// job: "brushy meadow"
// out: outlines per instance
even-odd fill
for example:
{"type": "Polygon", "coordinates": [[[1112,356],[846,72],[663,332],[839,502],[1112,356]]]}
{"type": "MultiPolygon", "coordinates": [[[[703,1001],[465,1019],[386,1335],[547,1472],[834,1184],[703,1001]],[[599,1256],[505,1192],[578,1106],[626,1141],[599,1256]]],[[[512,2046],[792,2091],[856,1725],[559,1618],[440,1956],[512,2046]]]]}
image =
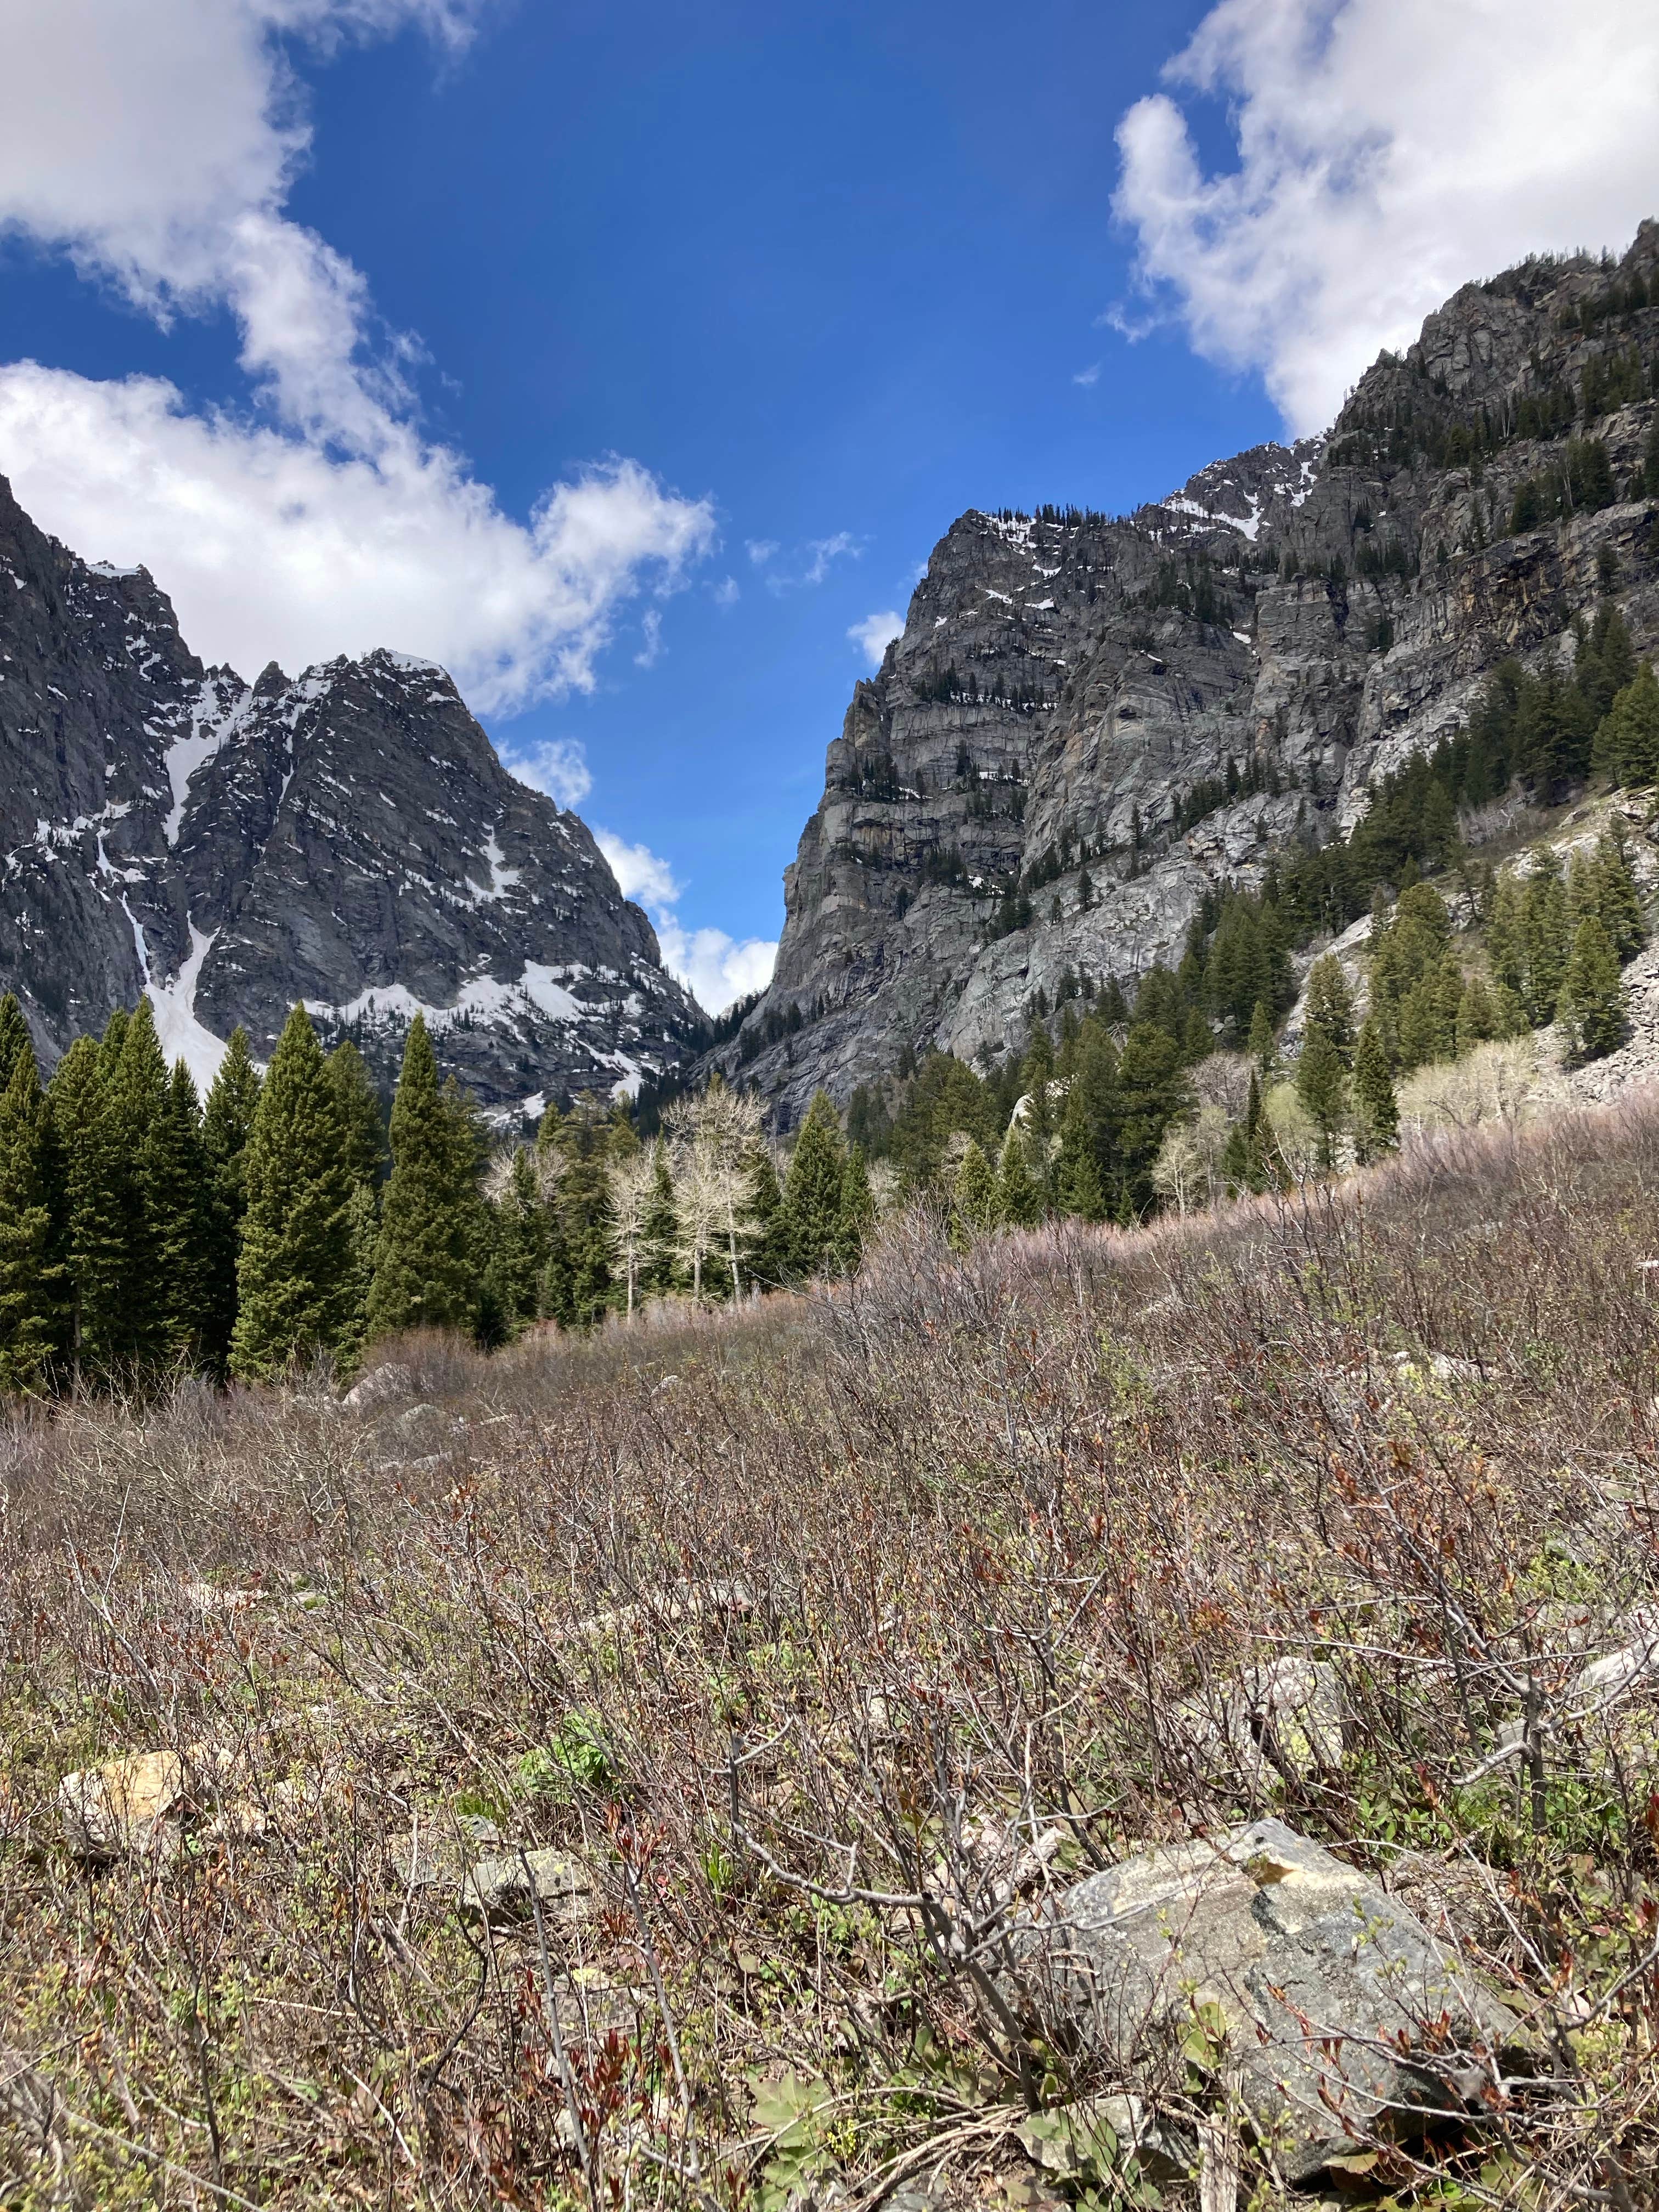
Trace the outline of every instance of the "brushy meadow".
{"type": "MultiPolygon", "coordinates": [[[[1629,1648],[1659,1567],[1659,1098],[1419,1147],[1364,1175],[1128,1232],[1069,1224],[957,1249],[924,1211],[891,1224],[850,1283],[708,1318],[533,1336],[491,1358],[436,1335],[383,1346],[349,1403],[322,1377],[284,1391],[184,1383],[160,1403],[68,1402],[9,1418],[0,1532],[0,2202],[10,2206],[857,2205],[926,2186],[949,2202],[1219,2204],[1213,2172],[1159,2179],[1109,2157],[1043,2166],[1043,2114],[1127,2088],[1204,2127],[1226,2117],[1226,2056],[1201,2037],[1109,2079],[1057,2023],[1010,2004],[997,1976],[1002,1933],[1055,1887],[1140,1849],[1270,1812],[1395,1885],[1523,2015],[1536,2063],[1467,2124],[1410,2148],[1378,2138],[1340,2179],[1351,2202],[1532,2206],[1651,2203],[1659,2187],[1659,1699],[1639,1659],[1596,1698],[1573,1689],[1587,1657],[1629,1648]],[[157,1751],[176,1754],[165,1819],[98,1858],[78,1848],[60,1788],[66,1774],[157,1751]],[[592,1890],[512,1917],[472,1910],[442,1869],[520,1848],[563,1852],[592,1890]],[[1240,1687],[1289,1656],[1328,1668],[1337,1717],[1318,1741],[1239,1717],[1240,1687]]],[[[1238,2144],[1240,2203],[1279,2202],[1270,2148],[1238,2144]]]]}

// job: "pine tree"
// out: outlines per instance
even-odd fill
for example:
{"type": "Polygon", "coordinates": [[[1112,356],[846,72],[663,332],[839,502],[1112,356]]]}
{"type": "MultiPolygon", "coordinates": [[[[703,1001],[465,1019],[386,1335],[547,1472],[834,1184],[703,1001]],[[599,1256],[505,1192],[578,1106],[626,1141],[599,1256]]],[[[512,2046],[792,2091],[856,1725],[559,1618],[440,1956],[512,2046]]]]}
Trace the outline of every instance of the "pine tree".
{"type": "MultiPolygon", "coordinates": [[[[750,1160],[745,1192],[746,1212],[756,1225],[750,1242],[748,1264],[750,1279],[770,1290],[783,1282],[788,1271],[782,1192],[771,1152],[763,1143],[756,1146],[750,1160]]],[[[665,1254],[662,1290],[672,1287],[675,1226],[672,1217],[672,1195],[665,1161],[659,1170],[657,1206],[666,1205],[665,1240],[658,1247],[665,1254]]]]}
{"type": "Polygon", "coordinates": [[[1556,1013],[1565,1036],[1569,1056],[1580,1062],[1605,1056],[1621,1043],[1627,1029],[1626,996],[1612,940],[1599,918],[1591,913],[1578,924],[1563,977],[1556,1013]]]}
{"type": "Polygon", "coordinates": [[[1011,1123],[1003,1143],[998,1172],[997,1210],[1001,1220],[1011,1227],[1030,1228],[1039,1225],[1043,1217],[1042,1188],[1031,1171],[1025,1134],[1019,1122],[1011,1123]]]}
{"type": "Polygon", "coordinates": [[[1595,764],[1620,785],[1644,786],[1659,780],[1659,682],[1650,662],[1640,665],[1631,682],[1618,692],[1595,736],[1595,764]]]}
{"type": "Polygon", "coordinates": [[[81,1037],[60,1058],[47,1094],[61,1176],[69,1355],[76,1375],[89,1381],[112,1377],[123,1356],[125,1322],[122,1310],[127,1248],[128,1204],[121,1188],[121,1164],[106,1105],[102,1071],[103,1047],[92,1038],[81,1037]]]}
{"type": "Polygon", "coordinates": [[[845,1158],[838,1116],[828,1094],[820,1091],[814,1097],[799,1135],[790,1163],[783,1194],[784,1236],[791,1273],[803,1279],[815,1275],[836,1264],[845,1158]]]}
{"type": "Polygon", "coordinates": [[[1375,1021],[1368,1020],[1362,1025],[1355,1053],[1353,1086],[1362,1157],[1369,1159],[1398,1145],[1398,1112],[1388,1052],[1375,1021]]]}
{"type": "Polygon", "coordinates": [[[1340,1054],[1328,1033],[1318,1024],[1308,1025],[1296,1072],[1296,1091],[1319,1133],[1321,1164],[1328,1170],[1334,1164],[1336,1139],[1346,1114],[1346,1078],[1340,1054]]]}
{"type": "Polygon", "coordinates": [[[1499,1013],[1483,977],[1478,972],[1469,977],[1464,986],[1456,1012],[1455,1039],[1456,1056],[1461,1057],[1478,1045],[1499,1035],[1499,1013]]]}
{"type": "Polygon", "coordinates": [[[9,994],[0,1008],[0,1039],[12,1045],[9,1077],[0,1096],[0,1389],[9,1394],[30,1393],[44,1388],[59,1342],[63,1275],[55,1256],[55,1232],[52,1212],[52,1124],[27,1032],[21,1043],[6,1037],[5,1006],[16,1006],[9,994]]]}
{"type": "Polygon", "coordinates": [[[204,1357],[211,1371],[222,1376],[227,1370],[235,1319],[237,1264],[242,1221],[246,1208],[245,1156],[259,1094],[259,1077],[253,1065],[246,1033],[240,1025],[232,1031],[225,1055],[208,1093],[203,1113],[202,1141],[208,1176],[206,1279],[207,1316],[203,1340],[204,1357]]]}
{"type": "Polygon", "coordinates": [[[1643,948],[1647,935],[1641,900],[1631,860],[1628,843],[1622,823],[1614,823],[1598,841],[1593,875],[1594,910],[1608,934],[1621,967],[1643,948]]]}
{"type": "Polygon", "coordinates": [[[995,1225],[999,1214],[997,1177],[980,1145],[970,1138],[958,1164],[953,1185],[951,1219],[951,1242],[960,1249],[995,1225]]]}
{"type": "Polygon", "coordinates": [[[416,1328],[471,1329],[478,1293],[476,1207],[477,1146],[455,1100],[441,1091],[434,1054],[422,1016],[417,1012],[409,1030],[389,1127],[393,1165],[385,1191],[366,1322],[370,1340],[416,1328]]]}
{"type": "Polygon", "coordinates": [[[1518,1001],[1524,1001],[1526,964],[1523,891],[1514,870],[1503,869],[1494,886],[1486,921],[1486,944],[1488,958],[1498,992],[1510,994],[1518,1001]]]}
{"type": "Polygon", "coordinates": [[[1565,890],[1559,859],[1551,848],[1540,846],[1534,854],[1534,866],[1523,893],[1521,934],[1525,959],[1525,980],[1522,996],[1529,1018],[1536,1027],[1553,1020],[1569,949],[1569,922],[1565,890]]]}
{"type": "Polygon", "coordinates": [[[1274,1025],[1271,1012],[1265,1000],[1257,999],[1250,1019],[1248,1046],[1249,1054],[1258,1070],[1264,1074],[1271,1070],[1276,1056],[1276,1042],[1274,1025]]]}
{"type": "Polygon", "coordinates": [[[1307,980],[1304,1020],[1322,1028],[1346,1066],[1350,1062],[1355,1032],[1355,1011],[1352,994],[1340,958],[1328,952],[1312,964],[1307,980]]]}
{"type": "Polygon", "coordinates": [[[512,1325],[520,1328],[537,1318],[541,1283],[548,1256],[547,1218],[532,1152],[522,1146],[513,1154],[507,1187],[498,1204],[498,1243],[504,1304],[512,1325]]]}
{"type": "Polygon", "coordinates": [[[114,1159],[116,1196],[124,1217],[123,1284],[117,1346],[118,1361],[136,1377],[167,1358],[173,1348],[173,1296],[167,1273],[167,1250],[190,1233],[168,1218],[178,1193],[156,1183],[166,1151],[161,1127],[167,1113],[168,1077],[149,999],[143,997],[121,1027],[118,1053],[106,1065],[100,1050],[106,1115],[114,1159]]]}
{"type": "Polygon", "coordinates": [[[152,1123],[146,1142],[143,1181],[156,1243],[163,1330],[159,1355],[171,1364],[198,1364],[210,1344],[214,1316],[213,1194],[195,1085],[183,1061],[177,1063],[161,1109],[152,1123]]]}
{"type": "Polygon", "coordinates": [[[376,1194],[386,1176],[386,1129],[379,1095],[361,1053],[349,1040],[342,1041],[326,1057],[325,1066],[343,1129],[343,1150],[352,1181],[365,1184],[376,1194]]]}
{"type": "Polygon", "coordinates": [[[25,1050],[33,1054],[33,1047],[26,1021],[15,996],[8,991],[0,1000],[0,1092],[9,1084],[14,1066],[25,1050]]]}
{"type": "Polygon", "coordinates": [[[842,1273],[852,1273],[860,1263],[867,1236],[876,1222],[877,1212],[862,1147],[849,1146],[843,1173],[836,1235],[836,1258],[842,1273]]]}
{"type": "Polygon", "coordinates": [[[1165,1031],[1152,1023],[1137,1021],[1130,1030],[1117,1064],[1115,1146],[1119,1177],[1120,1216],[1136,1220],[1152,1208],[1155,1196],[1150,1176],[1170,1124],[1191,1109],[1192,1100],[1178,1047],[1165,1031]]]}
{"type": "Polygon", "coordinates": [[[261,1088],[243,1160],[246,1207],[238,1263],[238,1310],[230,1352],[232,1372],[249,1380],[274,1376],[314,1356],[334,1357],[352,1325],[351,1179],[345,1163],[337,1109],[320,1048],[303,1006],[296,1006],[287,1021],[261,1088]]]}

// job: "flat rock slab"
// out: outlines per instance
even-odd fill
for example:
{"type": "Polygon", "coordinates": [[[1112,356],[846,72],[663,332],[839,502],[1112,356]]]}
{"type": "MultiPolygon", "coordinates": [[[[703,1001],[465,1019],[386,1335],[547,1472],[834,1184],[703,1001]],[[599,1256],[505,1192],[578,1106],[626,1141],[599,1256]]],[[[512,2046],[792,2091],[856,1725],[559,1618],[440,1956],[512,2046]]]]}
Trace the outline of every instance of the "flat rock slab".
{"type": "Polygon", "coordinates": [[[551,1848],[494,1855],[479,1859],[468,1870],[461,1884],[461,1908],[495,1919],[519,1920],[532,1917],[538,1899],[546,1917],[566,1926],[587,1920],[597,1911],[599,1901],[592,1870],[571,1856],[551,1848]]]}
{"type": "Polygon", "coordinates": [[[1252,2124],[1288,2180],[1306,2181],[1371,2135],[1413,2140],[1437,2121],[1466,2112],[1497,2071],[1497,2054],[1520,2039],[1516,2017],[1403,1906],[1365,1875],[1273,1818],[1220,1836],[1155,1850],[1091,1877],[1066,1892],[1018,1938],[1018,1997],[1051,2020],[1071,2021],[1084,2043],[1116,2068],[1158,2075],[1197,2027],[1220,2033],[1217,2066],[1237,2074],[1252,2124]]]}

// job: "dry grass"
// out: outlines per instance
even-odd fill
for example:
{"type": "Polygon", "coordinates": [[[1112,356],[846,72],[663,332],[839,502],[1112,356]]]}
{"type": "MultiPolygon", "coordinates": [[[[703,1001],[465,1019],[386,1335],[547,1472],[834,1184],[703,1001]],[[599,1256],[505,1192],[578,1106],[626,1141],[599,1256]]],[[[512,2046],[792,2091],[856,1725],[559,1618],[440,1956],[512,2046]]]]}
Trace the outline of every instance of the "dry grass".
{"type": "MultiPolygon", "coordinates": [[[[897,1225],[849,1290],[690,1324],[528,1342],[489,1361],[437,1340],[390,1352],[374,1404],[341,1407],[323,1382],[283,1395],[183,1389],[161,1407],[70,1407],[13,1421],[0,1525],[0,2167],[6,2204],[530,2205],[601,2197],[777,2205],[834,2168],[861,2205],[918,2158],[1007,2173],[1025,2106],[1089,2089],[1054,2027],[998,2009],[994,1940],[1020,1897],[1154,1841],[1268,1809],[1370,1867],[1399,1870],[1534,2022],[1557,2093],[1499,2101],[1474,2144],[1449,2138],[1422,2165],[1388,2146],[1355,2189],[1466,2203],[1644,2203],[1657,2188],[1655,1692],[1645,1679],[1604,1711],[1573,1710],[1565,1686],[1654,1594],[1658,1291],[1659,1101],[1534,1127],[1448,1139],[1352,1183],[1133,1234],[1066,1228],[990,1241],[959,1258],[921,1215],[897,1225]],[[562,1845],[597,1870],[597,1915],[494,1929],[410,1878],[424,1835],[441,1850],[481,1814],[526,1846],[562,1845]],[[157,1747],[180,1752],[192,1819],[168,1824],[167,1845],[91,1869],[67,1849],[57,1794],[65,1771],[157,1747]],[[1318,1660],[1340,1686],[1342,1744],[1322,1761],[1236,1716],[1253,1669],[1290,1653],[1318,1660]],[[1515,1716],[1531,1719],[1522,1751],[1468,1784],[1515,1716]],[[1047,1869],[1019,1850],[1056,1825],[1065,1841],[1047,1869]]],[[[1200,2113],[1212,2087],[1200,2065],[1176,2087],[1200,2113]]],[[[1273,2192],[1247,2147],[1245,2189],[1273,2192]]]]}

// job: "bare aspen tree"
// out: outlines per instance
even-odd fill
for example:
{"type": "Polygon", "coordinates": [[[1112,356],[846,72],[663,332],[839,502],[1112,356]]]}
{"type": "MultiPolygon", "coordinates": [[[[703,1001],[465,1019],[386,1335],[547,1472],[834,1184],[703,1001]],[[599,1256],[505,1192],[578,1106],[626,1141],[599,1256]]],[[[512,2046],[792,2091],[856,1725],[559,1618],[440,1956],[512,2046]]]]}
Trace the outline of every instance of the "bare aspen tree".
{"type": "Polygon", "coordinates": [[[755,1098],[714,1083],[698,1097],[677,1102],[666,1116],[680,1221],[682,1255],[692,1266],[695,1295],[701,1296],[702,1264],[718,1236],[725,1238],[734,1302],[742,1295],[738,1248],[753,1232],[754,1222],[749,1202],[749,1167],[763,1131],[760,1109],[755,1098]]]}
{"type": "Polygon", "coordinates": [[[654,1198],[657,1149],[654,1146],[611,1164],[607,1170],[609,1197],[608,1239],[626,1277],[626,1316],[631,1320],[635,1310],[640,1267],[647,1243],[647,1227],[654,1198]]]}

